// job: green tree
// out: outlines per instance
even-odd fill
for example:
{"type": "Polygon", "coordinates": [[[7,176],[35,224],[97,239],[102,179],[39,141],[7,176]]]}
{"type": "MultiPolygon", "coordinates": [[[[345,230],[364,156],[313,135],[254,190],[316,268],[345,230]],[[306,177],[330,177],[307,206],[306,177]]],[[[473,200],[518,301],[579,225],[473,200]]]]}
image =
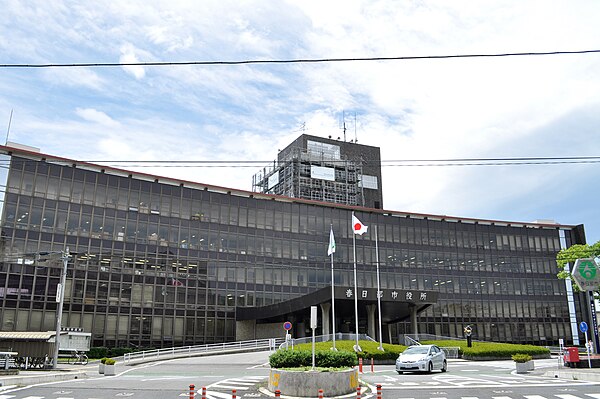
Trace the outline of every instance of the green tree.
{"type": "MultiPolygon", "coordinates": [[[[599,241],[592,245],[584,244],[577,244],[558,252],[556,259],[559,270],[558,277],[563,279],[570,278],[571,274],[564,267],[569,263],[574,264],[577,259],[590,258],[596,258],[600,257],[600,241],[599,241]]],[[[579,287],[575,286],[578,291],[579,287]]]]}

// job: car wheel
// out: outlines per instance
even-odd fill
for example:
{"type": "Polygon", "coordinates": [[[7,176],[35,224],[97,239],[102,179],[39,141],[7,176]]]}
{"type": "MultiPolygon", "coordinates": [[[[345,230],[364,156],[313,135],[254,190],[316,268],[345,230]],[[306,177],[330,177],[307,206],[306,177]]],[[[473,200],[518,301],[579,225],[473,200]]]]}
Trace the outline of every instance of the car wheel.
{"type": "Polygon", "coordinates": [[[398,374],[401,375],[403,374],[403,371],[397,371],[398,374]]]}
{"type": "Polygon", "coordinates": [[[432,363],[430,361],[427,366],[427,372],[430,373],[432,371],[433,367],[432,363]]]}
{"type": "Polygon", "coordinates": [[[444,372],[448,371],[447,370],[447,361],[445,360],[444,359],[441,371],[444,372]]]}

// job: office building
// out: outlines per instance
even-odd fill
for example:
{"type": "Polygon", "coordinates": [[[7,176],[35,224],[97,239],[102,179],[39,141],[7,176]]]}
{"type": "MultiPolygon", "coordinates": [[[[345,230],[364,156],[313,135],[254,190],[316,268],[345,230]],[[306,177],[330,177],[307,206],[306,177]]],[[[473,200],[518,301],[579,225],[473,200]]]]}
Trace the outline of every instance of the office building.
{"type": "Polygon", "coordinates": [[[284,337],[283,321],[292,321],[294,337],[309,335],[309,306],[320,305],[318,332],[354,332],[353,295],[358,294],[359,333],[376,334],[376,266],[379,259],[382,300],[383,340],[397,343],[402,335],[415,332],[462,338],[465,325],[472,326],[474,339],[558,346],[559,339],[578,342],[577,321],[588,319],[584,296],[572,292],[569,284],[556,278],[555,254],[562,247],[585,242],[583,226],[500,221],[418,214],[367,207],[252,192],[124,170],[46,154],[32,148],[12,145],[0,147],[2,197],[0,249],[0,331],[54,331],[61,263],[51,260],[51,254],[69,249],[71,255],[64,289],[63,326],[92,333],[92,346],[168,347],[267,337],[284,337]],[[336,324],[329,323],[331,296],[331,259],[327,254],[331,224],[335,235],[334,269],[336,324]],[[352,211],[369,229],[366,234],[354,237],[350,223],[352,211]],[[353,238],[356,242],[357,292],[353,289],[353,238]]]}

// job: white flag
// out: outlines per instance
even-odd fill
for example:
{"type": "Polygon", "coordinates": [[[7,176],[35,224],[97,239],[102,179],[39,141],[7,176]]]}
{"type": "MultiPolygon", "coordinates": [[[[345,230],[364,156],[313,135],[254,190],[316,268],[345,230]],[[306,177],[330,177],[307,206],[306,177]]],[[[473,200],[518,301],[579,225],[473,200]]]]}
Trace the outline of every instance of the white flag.
{"type": "Polygon", "coordinates": [[[330,256],[334,253],[335,253],[336,247],[333,231],[332,227],[331,229],[330,232],[330,237],[328,251],[327,253],[329,257],[330,256]]]}
{"type": "Polygon", "coordinates": [[[369,227],[365,225],[361,222],[360,222],[358,218],[352,214],[352,225],[354,233],[357,234],[361,235],[367,232],[368,228],[369,227]]]}

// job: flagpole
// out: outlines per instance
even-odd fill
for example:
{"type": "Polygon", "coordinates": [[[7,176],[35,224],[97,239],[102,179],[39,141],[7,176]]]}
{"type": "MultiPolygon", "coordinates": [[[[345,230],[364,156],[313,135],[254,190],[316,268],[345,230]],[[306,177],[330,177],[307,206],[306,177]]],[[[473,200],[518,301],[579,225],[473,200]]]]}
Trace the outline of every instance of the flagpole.
{"type": "Polygon", "coordinates": [[[376,271],[377,275],[377,300],[378,304],[379,322],[379,350],[383,351],[382,340],[382,322],[381,309],[380,280],[379,265],[380,261],[379,261],[378,238],[378,227],[379,226],[375,225],[375,233],[376,255],[376,267],[377,267],[376,271]]]}
{"type": "MultiPolygon", "coordinates": [[[[332,331],[333,351],[337,351],[336,347],[335,336],[335,301],[334,278],[334,265],[333,256],[334,252],[332,250],[331,255],[331,284],[332,306],[332,331]]],[[[330,244],[331,246],[331,239],[333,236],[332,223],[331,225],[330,244]]]]}
{"type": "MultiPolygon", "coordinates": [[[[356,240],[354,230],[353,228],[352,234],[353,238],[353,262],[354,284],[354,289],[355,311],[355,323],[356,343],[354,349],[357,353],[358,352],[362,351],[359,345],[358,341],[358,333],[359,335],[358,326],[358,303],[357,280],[357,274],[356,251],[356,240]]],[[[354,210],[351,215],[354,217],[354,210]]]]}

